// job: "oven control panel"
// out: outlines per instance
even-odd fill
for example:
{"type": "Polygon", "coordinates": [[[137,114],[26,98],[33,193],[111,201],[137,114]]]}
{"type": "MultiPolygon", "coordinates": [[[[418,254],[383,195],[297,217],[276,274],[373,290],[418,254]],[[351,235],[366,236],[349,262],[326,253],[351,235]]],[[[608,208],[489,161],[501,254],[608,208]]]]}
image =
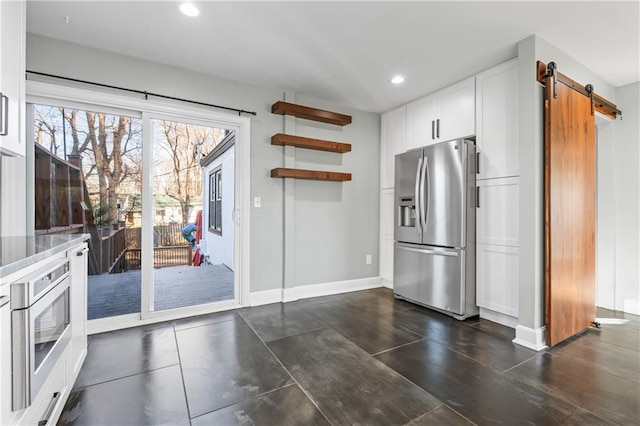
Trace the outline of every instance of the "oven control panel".
{"type": "Polygon", "coordinates": [[[23,309],[30,306],[47,293],[61,281],[70,274],[70,264],[68,259],[59,259],[53,262],[18,281],[11,284],[11,309],[23,309]]]}

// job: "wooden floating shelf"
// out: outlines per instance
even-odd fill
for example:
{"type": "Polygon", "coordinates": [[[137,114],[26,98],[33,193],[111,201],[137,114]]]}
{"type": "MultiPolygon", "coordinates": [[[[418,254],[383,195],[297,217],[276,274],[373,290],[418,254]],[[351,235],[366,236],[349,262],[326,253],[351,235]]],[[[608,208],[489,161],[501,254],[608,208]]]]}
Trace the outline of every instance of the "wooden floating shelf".
{"type": "Polygon", "coordinates": [[[353,121],[351,116],[314,108],[280,101],[279,101],[272,105],[271,113],[282,115],[289,115],[305,119],[342,126],[349,124],[353,121]]]}
{"type": "Polygon", "coordinates": [[[351,152],[351,144],[330,141],[283,134],[279,133],[271,137],[271,144],[281,146],[292,146],[300,148],[310,149],[340,153],[351,152]]]}
{"type": "Polygon", "coordinates": [[[271,170],[271,177],[278,178],[291,178],[317,180],[338,181],[351,181],[352,176],[350,173],[346,173],[322,171],[297,169],[283,168],[276,168],[271,170]]]}

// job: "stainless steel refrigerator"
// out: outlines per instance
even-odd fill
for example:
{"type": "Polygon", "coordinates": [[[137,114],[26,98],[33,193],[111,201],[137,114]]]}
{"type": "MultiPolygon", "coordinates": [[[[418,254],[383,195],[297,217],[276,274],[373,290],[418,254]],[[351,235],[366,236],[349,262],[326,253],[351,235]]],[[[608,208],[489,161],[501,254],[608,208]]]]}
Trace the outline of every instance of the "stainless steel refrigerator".
{"type": "Polygon", "coordinates": [[[476,150],[473,141],[460,139],[436,144],[397,155],[395,159],[395,194],[394,294],[398,297],[442,312],[461,320],[478,314],[475,292],[475,266],[476,150]]]}

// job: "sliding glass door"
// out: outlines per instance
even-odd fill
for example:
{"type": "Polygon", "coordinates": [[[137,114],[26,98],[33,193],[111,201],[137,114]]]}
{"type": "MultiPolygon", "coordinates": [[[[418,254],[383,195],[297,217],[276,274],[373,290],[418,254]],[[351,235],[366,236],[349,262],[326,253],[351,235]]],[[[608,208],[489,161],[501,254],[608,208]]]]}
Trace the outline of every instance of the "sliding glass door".
{"type": "MultiPolygon", "coordinates": [[[[222,194],[223,182],[221,173],[212,187],[207,165],[203,164],[203,160],[209,158],[223,140],[229,139],[230,131],[197,123],[181,121],[171,117],[148,118],[151,159],[148,163],[151,168],[149,187],[152,193],[146,217],[150,232],[147,236],[151,253],[147,261],[152,272],[148,276],[148,312],[156,312],[189,307],[234,299],[234,278],[233,263],[211,262],[221,257],[219,240],[224,238],[233,259],[233,225],[228,223],[230,230],[223,234],[218,227],[222,225],[222,212],[229,210],[229,222],[234,204],[233,193],[233,178],[229,183],[232,196],[224,201],[232,210],[222,208],[222,194]],[[211,214],[211,197],[216,203],[211,214]]],[[[235,164],[232,157],[230,169],[225,171],[233,176],[235,164]]]]}
{"type": "MultiPolygon", "coordinates": [[[[236,182],[243,183],[241,169],[236,168],[236,135],[248,127],[248,120],[219,116],[217,121],[209,121],[209,112],[156,105],[149,111],[145,102],[105,95],[105,106],[90,104],[67,94],[64,101],[44,96],[29,105],[30,128],[28,134],[35,148],[28,153],[34,175],[33,220],[35,234],[84,233],[89,235],[88,317],[90,330],[105,331],[166,318],[176,318],[238,306],[241,271],[235,269],[242,259],[237,241],[242,239],[238,222],[240,210],[236,198],[236,182]]],[[[248,152],[237,146],[244,162],[248,164],[248,152]]],[[[237,191],[246,191],[240,183],[237,191]]]]}
{"type": "Polygon", "coordinates": [[[35,104],[33,110],[35,209],[35,234],[89,233],[88,278],[88,320],[141,313],[141,279],[142,179],[142,121],[139,113],[73,108],[35,104]]]}

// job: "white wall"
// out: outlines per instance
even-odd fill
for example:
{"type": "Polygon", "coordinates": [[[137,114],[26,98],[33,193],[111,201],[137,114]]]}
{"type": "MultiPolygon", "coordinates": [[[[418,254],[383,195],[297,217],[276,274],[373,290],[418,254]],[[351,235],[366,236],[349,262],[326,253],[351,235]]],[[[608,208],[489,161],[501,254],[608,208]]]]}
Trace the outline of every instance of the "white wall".
{"type": "MultiPolygon", "coordinates": [[[[352,124],[343,127],[299,120],[295,125],[297,135],[319,139],[350,143],[353,151],[343,154],[311,150],[295,150],[295,167],[303,169],[316,169],[352,173],[352,182],[336,182],[295,180],[295,214],[294,241],[296,253],[295,258],[295,284],[299,286],[378,276],[379,214],[379,201],[373,206],[370,201],[379,199],[379,159],[380,115],[342,108],[340,112],[352,115],[352,124]],[[366,265],[365,259],[367,254],[372,255],[372,264],[366,265]]],[[[298,95],[295,101],[304,105],[312,103],[321,109],[331,109],[331,105],[298,95]]]]}
{"type": "Polygon", "coordinates": [[[638,169],[640,162],[640,82],[615,88],[616,104],[623,113],[623,120],[601,122],[598,126],[598,221],[597,244],[597,306],[640,315],[640,173],[638,169]]]}
{"type": "Polygon", "coordinates": [[[205,194],[203,201],[203,228],[202,233],[205,244],[203,248],[209,257],[209,261],[213,264],[224,264],[233,271],[234,269],[234,239],[235,229],[232,218],[234,206],[235,168],[235,146],[232,146],[203,169],[203,194],[205,194]],[[221,164],[222,184],[222,235],[216,233],[209,230],[209,213],[210,181],[209,174],[221,164]]]}
{"type": "Polygon", "coordinates": [[[615,264],[614,309],[640,315],[640,172],[639,168],[640,160],[640,82],[616,88],[615,92],[616,104],[623,113],[623,119],[614,122],[614,163],[613,167],[615,202],[615,264]]]}
{"type": "Polygon", "coordinates": [[[596,290],[596,302],[598,306],[614,310],[615,280],[615,241],[616,219],[615,186],[614,171],[615,167],[614,156],[615,152],[614,129],[614,123],[597,117],[597,208],[596,219],[597,223],[596,244],[596,263],[597,267],[596,290]]]}
{"type": "MultiPolygon", "coordinates": [[[[282,99],[282,90],[263,88],[222,79],[173,67],[34,35],[27,34],[27,69],[31,70],[104,83],[256,111],[258,115],[251,118],[251,164],[250,171],[251,199],[259,195],[262,199],[262,207],[251,210],[251,292],[279,289],[283,288],[283,272],[287,259],[283,259],[283,180],[270,178],[270,169],[283,166],[283,148],[270,145],[270,137],[284,130],[284,117],[270,113],[271,104],[282,99]]],[[[377,191],[380,141],[379,130],[379,114],[364,112],[329,104],[307,97],[300,97],[298,102],[315,107],[321,107],[354,116],[353,123],[344,128],[345,142],[354,144],[353,152],[345,154],[343,170],[354,172],[354,181],[345,183],[297,181],[296,200],[299,204],[301,221],[295,228],[297,232],[296,250],[301,257],[299,285],[326,280],[344,280],[377,276],[378,231],[377,220],[379,197],[377,191]],[[366,267],[360,257],[365,253],[374,254],[374,262],[366,267]],[[306,275],[316,265],[324,265],[321,275],[306,275]],[[335,244],[345,244],[356,254],[349,256],[335,244]],[[310,226],[333,234],[321,239],[310,226]],[[313,259],[307,259],[307,253],[313,253],[313,259]],[[341,232],[339,240],[333,236],[341,232]]],[[[319,151],[304,152],[300,150],[296,152],[301,164],[309,164],[321,169],[337,160],[319,151]]],[[[298,126],[309,128],[326,135],[335,132],[317,123],[295,120],[298,126]]]]}
{"type": "Polygon", "coordinates": [[[520,337],[530,342],[532,346],[539,347],[544,337],[542,331],[545,322],[544,315],[544,224],[543,207],[544,185],[544,163],[543,90],[536,80],[536,62],[541,61],[545,63],[555,62],[560,72],[583,84],[591,83],[599,95],[615,102],[615,91],[612,86],[579,63],[566,53],[537,36],[532,36],[518,43],[519,73],[519,112],[520,170],[520,210],[519,307],[519,324],[516,333],[516,340],[520,337]],[[533,342],[534,334],[537,342],[533,342]]]}

